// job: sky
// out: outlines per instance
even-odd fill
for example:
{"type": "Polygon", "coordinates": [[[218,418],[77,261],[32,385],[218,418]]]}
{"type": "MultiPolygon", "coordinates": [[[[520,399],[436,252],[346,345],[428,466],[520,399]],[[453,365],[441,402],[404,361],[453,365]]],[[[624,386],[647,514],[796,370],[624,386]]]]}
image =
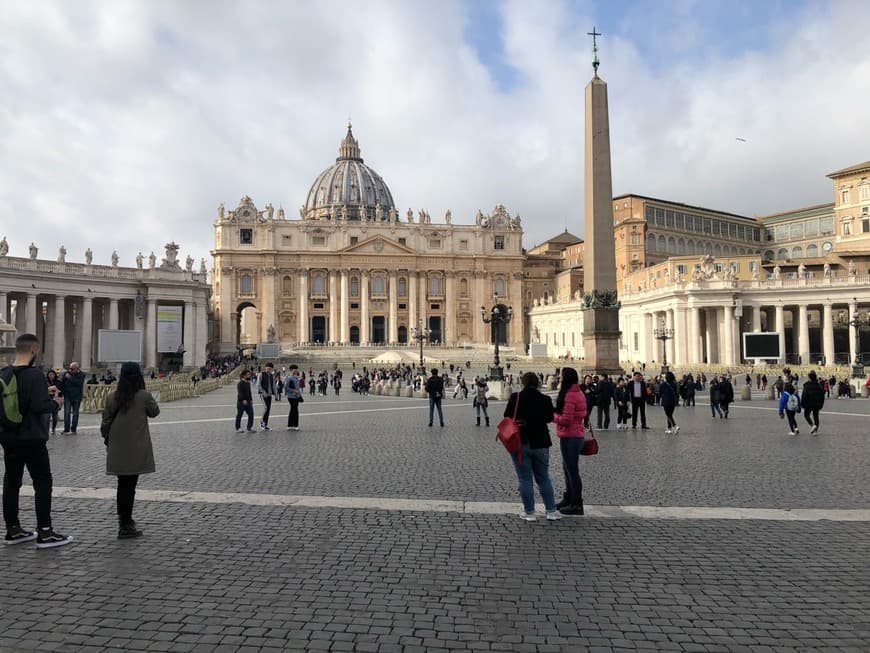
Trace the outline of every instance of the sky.
{"type": "Polygon", "coordinates": [[[69,261],[83,261],[85,248],[93,248],[95,263],[108,264],[113,250],[130,266],[137,252],[161,254],[166,241],[180,243],[180,256],[209,257],[217,205],[234,208],[246,194],[261,208],[269,202],[296,218],[314,178],[334,161],[349,116],[365,160],[387,182],[400,211],[426,209],[437,223],[450,208],[455,223],[473,223],[478,208],[489,214],[497,203],[522,216],[526,248],[567,230],[583,237],[583,88],[592,75],[590,30],[598,29],[602,78],[608,82],[614,194],[633,192],[746,215],[771,213],[834,200],[828,172],[870,159],[870,51],[866,39],[870,3],[862,1],[568,0],[426,0],[272,0],[0,1],[0,235],[8,239],[11,255],[25,256],[31,240],[40,248],[40,258],[54,258],[63,244],[69,261]]]}

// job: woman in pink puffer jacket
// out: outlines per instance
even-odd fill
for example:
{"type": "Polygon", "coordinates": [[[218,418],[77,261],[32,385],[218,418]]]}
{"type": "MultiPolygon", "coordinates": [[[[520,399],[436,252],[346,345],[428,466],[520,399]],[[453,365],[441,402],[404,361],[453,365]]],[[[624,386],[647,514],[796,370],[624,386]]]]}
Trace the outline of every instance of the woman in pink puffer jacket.
{"type": "Polygon", "coordinates": [[[587,414],[587,405],[585,396],[579,387],[579,378],[576,369],[564,366],[561,371],[561,383],[556,405],[554,420],[557,426],[556,432],[559,439],[566,485],[566,489],[561,502],[556,506],[564,514],[584,514],[582,491],[582,482],[579,470],[579,459],[584,441],[584,421],[587,414]]]}

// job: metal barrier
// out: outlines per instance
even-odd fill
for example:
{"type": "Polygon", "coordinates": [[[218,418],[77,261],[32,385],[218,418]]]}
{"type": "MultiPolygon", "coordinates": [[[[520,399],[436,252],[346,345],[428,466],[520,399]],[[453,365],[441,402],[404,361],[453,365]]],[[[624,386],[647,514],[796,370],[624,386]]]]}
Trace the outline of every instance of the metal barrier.
{"type": "MultiPolygon", "coordinates": [[[[206,394],[238,380],[242,367],[237,367],[228,374],[215,378],[211,378],[200,381],[195,384],[189,379],[170,378],[162,379],[146,379],[146,387],[160,404],[199,396],[206,394]]],[[[85,385],[82,402],[80,409],[82,413],[101,413],[109,396],[116,388],[116,382],[108,385],[100,384],[85,385]]]]}

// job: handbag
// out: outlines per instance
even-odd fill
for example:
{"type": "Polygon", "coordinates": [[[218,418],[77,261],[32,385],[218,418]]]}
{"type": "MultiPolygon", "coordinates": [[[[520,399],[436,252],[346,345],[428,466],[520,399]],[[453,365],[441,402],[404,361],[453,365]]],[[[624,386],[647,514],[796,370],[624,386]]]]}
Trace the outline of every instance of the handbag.
{"type": "Polygon", "coordinates": [[[521,455],[522,445],[520,433],[520,427],[516,419],[520,395],[521,394],[517,393],[514,414],[512,417],[504,417],[499,423],[497,427],[497,438],[509,453],[516,453],[518,458],[518,462],[521,462],[521,455]]]}
{"type": "Polygon", "coordinates": [[[585,438],[580,454],[583,455],[589,456],[598,454],[598,443],[594,436],[594,432],[591,426],[589,428],[589,437],[585,438]]]}

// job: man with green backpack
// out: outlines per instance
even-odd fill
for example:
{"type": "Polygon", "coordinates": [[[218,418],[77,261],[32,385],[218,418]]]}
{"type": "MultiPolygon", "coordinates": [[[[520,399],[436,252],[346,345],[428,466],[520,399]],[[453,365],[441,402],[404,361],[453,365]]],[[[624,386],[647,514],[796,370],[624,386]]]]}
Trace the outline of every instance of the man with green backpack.
{"type": "Polygon", "coordinates": [[[36,540],[37,549],[67,545],[73,538],[53,531],[51,520],[52,478],[47,446],[49,417],[59,407],[49,395],[50,389],[43,374],[33,366],[40,349],[40,342],[34,334],[22,334],[16,339],[14,364],[0,371],[0,444],[4,450],[3,511],[6,528],[5,544],[15,544],[36,540]],[[33,480],[37,521],[37,532],[21,528],[19,520],[19,495],[25,467],[33,480]]]}

